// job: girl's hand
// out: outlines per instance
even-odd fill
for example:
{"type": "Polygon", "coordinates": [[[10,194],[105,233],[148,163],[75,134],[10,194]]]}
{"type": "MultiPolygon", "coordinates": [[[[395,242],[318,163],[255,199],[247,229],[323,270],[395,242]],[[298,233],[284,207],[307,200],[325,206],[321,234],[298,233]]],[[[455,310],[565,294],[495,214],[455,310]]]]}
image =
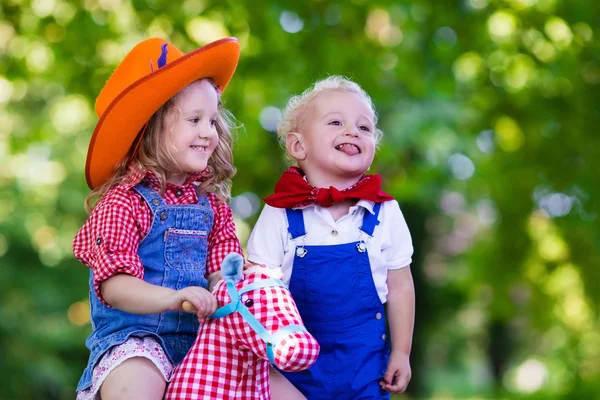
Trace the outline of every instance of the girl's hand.
{"type": "Polygon", "coordinates": [[[388,367],[383,379],[380,383],[381,388],[389,392],[396,394],[403,393],[406,389],[411,378],[411,370],[408,353],[400,352],[391,352],[389,360],[388,367]]]}
{"type": "Polygon", "coordinates": [[[191,286],[171,293],[166,299],[166,306],[168,310],[177,311],[185,311],[195,313],[201,323],[207,316],[212,314],[216,311],[218,304],[216,298],[207,290],[201,287],[191,286]],[[183,303],[187,301],[194,307],[194,310],[188,310],[183,308],[183,303]]]}

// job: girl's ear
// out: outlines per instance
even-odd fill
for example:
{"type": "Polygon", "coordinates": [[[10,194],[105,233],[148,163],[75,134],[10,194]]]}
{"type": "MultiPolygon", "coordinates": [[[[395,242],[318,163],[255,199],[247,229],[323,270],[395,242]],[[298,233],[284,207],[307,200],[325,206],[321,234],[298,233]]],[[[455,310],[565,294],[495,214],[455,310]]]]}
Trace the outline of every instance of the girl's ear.
{"type": "Polygon", "coordinates": [[[304,137],[301,133],[293,132],[289,132],[286,137],[286,149],[289,154],[295,159],[299,161],[305,160],[307,155],[305,146],[304,141],[304,137]]]}

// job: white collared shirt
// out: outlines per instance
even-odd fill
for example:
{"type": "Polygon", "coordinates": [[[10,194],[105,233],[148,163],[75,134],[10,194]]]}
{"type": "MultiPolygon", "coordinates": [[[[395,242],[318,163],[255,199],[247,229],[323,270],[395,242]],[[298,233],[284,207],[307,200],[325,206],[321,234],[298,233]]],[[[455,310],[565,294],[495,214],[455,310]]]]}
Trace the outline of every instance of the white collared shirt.
{"type": "Polygon", "coordinates": [[[265,205],[249,239],[247,247],[249,260],[273,268],[281,267],[284,281],[288,283],[291,276],[296,246],[309,245],[335,245],[363,240],[366,245],[375,286],[381,301],[385,304],[388,291],[386,282],[388,270],[398,269],[409,266],[412,260],[413,248],[410,233],[397,201],[393,200],[382,203],[378,218],[380,223],[376,226],[372,238],[359,229],[362,224],[364,212],[373,213],[374,201],[360,200],[357,204],[349,209],[349,213],[335,221],[329,211],[325,208],[313,205],[305,207],[303,213],[306,232],[305,236],[293,239],[288,231],[288,224],[285,209],[265,205]]]}

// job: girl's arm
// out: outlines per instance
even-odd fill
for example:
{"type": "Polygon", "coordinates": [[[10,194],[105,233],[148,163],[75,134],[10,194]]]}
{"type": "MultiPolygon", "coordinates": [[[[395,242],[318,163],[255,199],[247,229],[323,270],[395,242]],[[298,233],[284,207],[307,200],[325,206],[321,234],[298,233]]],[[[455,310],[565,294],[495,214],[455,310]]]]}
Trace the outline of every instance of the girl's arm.
{"type": "Polygon", "coordinates": [[[404,392],[411,378],[411,371],[409,359],[412,343],[415,308],[415,297],[413,281],[409,266],[398,269],[388,270],[387,284],[388,288],[387,305],[387,316],[389,324],[391,344],[392,348],[387,370],[384,376],[384,380],[381,384],[384,389],[393,393],[399,393],[404,392]]]}
{"type": "Polygon", "coordinates": [[[196,309],[198,317],[201,318],[212,313],[216,309],[217,303],[213,295],[204,288],[192,286],[179,290],[175,290],[165,287],[153,285],[133,276],[125,274],[117,274],[100,283],[100,291],[103,298],[109,305],[123,311],[135,314],[153,314],[168,311],[181,311],[183,301],[190,301],[196,309]]]}

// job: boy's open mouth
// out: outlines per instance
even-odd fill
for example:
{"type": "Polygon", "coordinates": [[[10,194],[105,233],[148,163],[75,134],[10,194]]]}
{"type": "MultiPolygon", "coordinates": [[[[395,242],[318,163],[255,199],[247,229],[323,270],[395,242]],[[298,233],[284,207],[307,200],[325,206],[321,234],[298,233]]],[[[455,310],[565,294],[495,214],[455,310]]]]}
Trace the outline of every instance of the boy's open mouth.
{"type": "Polygon", "coordinates": [[[349,155],[353,155],[360,154],[361,150],[356,145],[348,143],[344,143],[337,146],[335,146],[335,149],[343,152],[349,155]]]}

